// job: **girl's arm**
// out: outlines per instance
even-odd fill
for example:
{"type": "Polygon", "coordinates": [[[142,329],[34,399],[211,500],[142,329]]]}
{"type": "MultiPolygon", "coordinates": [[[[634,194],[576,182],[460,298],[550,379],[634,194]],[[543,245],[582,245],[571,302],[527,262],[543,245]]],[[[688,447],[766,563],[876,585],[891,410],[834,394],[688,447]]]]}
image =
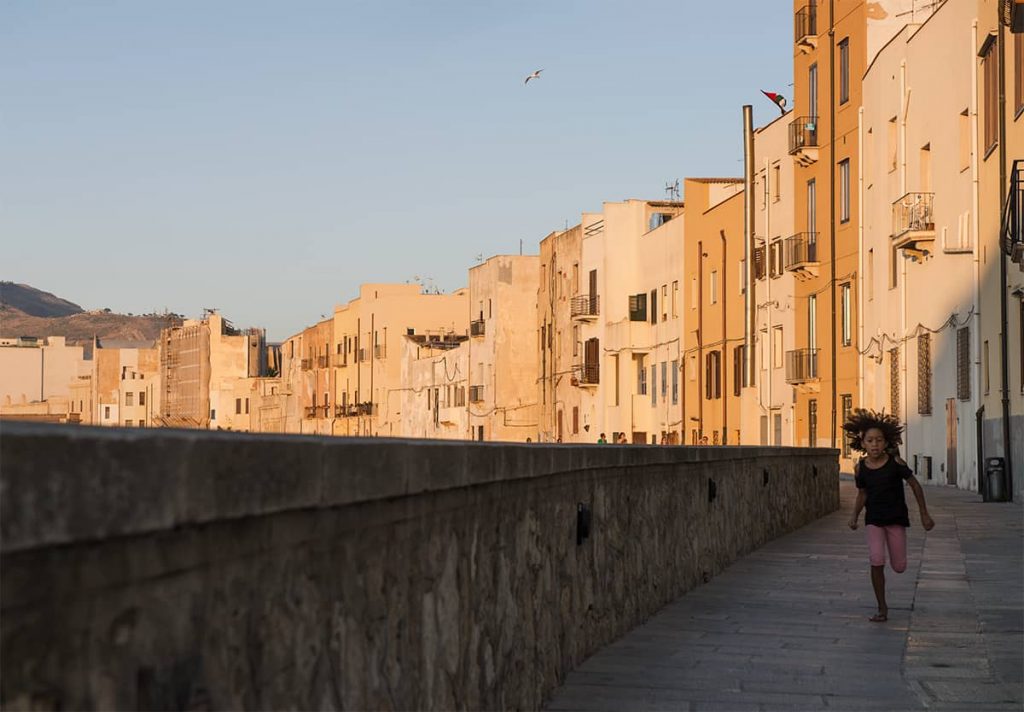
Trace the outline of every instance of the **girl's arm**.
{"type": "Polygon", "coordinates": [[[926,531],[931,530],[934,526],[934,521],[930,516],[927,510],[923,488],[913,475],[907,478],[907,482],[914,495],[917,502],[921,518],[922,525],[926,531]]]}
{"type": "Polygon", "coordinates": [[[849,522],[849,527],[854,530],[857,530],[859,517],[861,512],[864,507],[866,500],[866,492],[862,489],[858,489],[856,500],[854,506],[854,510],[849,522]]]}

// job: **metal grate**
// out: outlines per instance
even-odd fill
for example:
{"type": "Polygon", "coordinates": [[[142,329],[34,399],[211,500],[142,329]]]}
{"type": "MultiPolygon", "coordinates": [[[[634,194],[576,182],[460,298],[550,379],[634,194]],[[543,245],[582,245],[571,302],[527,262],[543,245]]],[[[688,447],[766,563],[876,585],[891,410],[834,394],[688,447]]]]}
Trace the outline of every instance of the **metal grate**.
{"type": "Polygon", "coordinates": [[[971,396],[970,369],[970,344],[969,327],[964,327],[957,330],[957,355],[956,359],[957,373],[957,395],[959,400],[970,400],[971,396]]]}
{"type": "Polygon", "coordinates": [[[899,347],[889,349],[890,365],[890,413],[895,416],[900,417],[900,381],[899,372],[900,364],[899,347]]]}
{"type": "Polygon", "coordinates": [[[930,333],[922,333],[918,337],[918,413],[924,415],[932,415],[932,390],[931,386],[932,380],[930,344],[930,333]]]}

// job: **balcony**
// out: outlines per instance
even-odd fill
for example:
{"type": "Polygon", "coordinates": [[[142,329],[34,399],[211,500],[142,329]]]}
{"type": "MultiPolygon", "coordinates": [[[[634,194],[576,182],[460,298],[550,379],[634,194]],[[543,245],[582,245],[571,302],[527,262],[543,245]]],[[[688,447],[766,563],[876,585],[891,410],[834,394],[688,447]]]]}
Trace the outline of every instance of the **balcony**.
{"type": "Polygon", "coordinates": [[[794,272],[799,278],[816,276],[818,272],[819,261],[817,253],[817,232],[802,232],[786,238],[783,243],[784,267],[786,271],[794,272]]]}
{"type": "Polygon", "coordinates": [[[309,358],[301,359],[300,364],[300,369],[304,371],[312,368],[313,359],[309,358]]]}
{"type": "Polygon", "coordinates": [[[478,403],[483,401],[484,397],[484,385],[471,385],[469,388],[469,401],[473,403],[478,403]]]}
{"type": "Polygon", "coordinates": [[[308,406],[304,408],[306,418],[317,418],[320,408],[319,406],[308,406]]]}
{"type": "Polygon", "coordinates": [[[804,116],[794,119],[789,125],[789,153],[802,166],[810,166],[818,160],[819,147],[818,134],[818,121],[816,116],[804,116]]]}
{"type": "MultiPolygon", "coordinates": [[[[1024,159],[1018,159],[1014,161],[1009,178],[1009,191],[1004,205],[1000,239],[1002,250],[1010,257],[1012,261],[1024,267],[1024,159]]],[[[1024,15],[1024,9],[1020,12],[1024,15]]]]}
{"type": "Polygon", "coordinates": [[[367,348],[359,348],[357,351],[357,362],[363,362],[367,360],[367,348]]]}
{"type": "Polygon", "coordinates": [[[915,259],[923,258],[929,254],[931,246],[935,239],[935,228],[933,210],[934,193],[911,192],[906,194],[893,203],[892,209],[893,217],[893,229],[892,233],[893,247],[903,250],[915,259]]]}
{"type": "Polygon", "coordinates": [[[382,344],[374,345],[374,359],[382,359],[386,358],[386,345],[382,344]]]}
{"type": "Polygon", "coordinates": [[[474,337],[482,337],[485,333],[485,321],[481,319],[471,321],[470,326],[470,335],[474,337]]]}
{"type": "Polygon", "coordinates": [[[811,3],[799,9],[794,15],[794,41],[800,53],[809,53],[817,47],[817,4],[811,3]]]}
{"type": "Polygon", "coordinates": [[[573,366],[572,384],[577,386],[586,387],[596,386],[600,383],[599,375],[600,375],[598,363],[584,363],[573,366]]]}
{"type": "Polygon", "coordinates": [[[595,319],[599,314],[599,295],[581,295],[572,297],[570,304],[570,312],[573,319],[585,320],[589,321],[595,319]]]}
{"type": "Polygon", "coordinates": [[[818,355],[819,349],[805,349],[786,351],[786,382],[792,385],[802,384],[818,380],[818,355]]]}
{"type": "Polygon", "coordinates": [[[1009,28],[1011,33],[1020,33],[1024,32],[1024,0],[1000,0],[999,6],[1000,23],[1009,28]]]}
{"type": "Polygon", "coordinates": [[[317,368],[326,368],[328,365],[328,356],[325,355],[317,357],[317,368]]]}

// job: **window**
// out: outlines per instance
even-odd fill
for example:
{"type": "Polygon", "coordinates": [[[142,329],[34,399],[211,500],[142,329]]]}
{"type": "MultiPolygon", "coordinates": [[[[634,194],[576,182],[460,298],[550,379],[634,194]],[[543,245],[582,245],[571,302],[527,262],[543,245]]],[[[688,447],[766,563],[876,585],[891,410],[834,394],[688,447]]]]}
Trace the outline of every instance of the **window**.
{"type": "Polygon", "coordinates": [[[138,422],[138,427],[145,427],[145,421],[144,419],[140,419],[138,422]]]}
{"type": "Polygon", "coordinates": [[[651,379],[650,384],[651,405],[654,406],[657,404],[657,365],[652,363],[650,370],[650,375],[651,379]]]}
{"type": "Polygon", "coordinates": [[[874,280],[874,250],[872,248],[868,250],[866,264],[866,295],[868,301],[873,301],[873,296],[874,292],[873,288],[874,280]]]}
{"type": "Polygon", "coordinates": [[[678,302],[679,284],[678,280],[672,282],[672,299],[671,303],[672,307],[672,317],[674,318],[678,317],[678,302]]]}
{"type": "Polygon", "coordinates": [[[890,413],[896,417],[900,417],[900,358],[899,347],[895,347],[889,350],[890,374],[889,373],[890,393],[890,413]]]}
{"type": "Polygon", "coordinates": [[[766,275],[766,250],[764,246],[754,247],[753,256],[754,276],[755,280],[762,280],[766,275]]]}
{"type": "Polygon", "coordinates": [[[964,109],[959,116],[959,169],[961,172],[970,168],[971,152],[971,140],[970,121],[968,109],[964,109]]]}
{"type": "MultiPolygon", "coordinates": [[[[1014,60],[1013,64],[1014,80],[1014,97],[1015,117],[1019,117],[1024,111],[1024,33],[1014,33],[1014,60]]],[[[1024,11],[1018,3],[1018,12],[1024,11]]]]}
{"type": "MultiPolygon", "coordinates": [[[[679,361],[674,359],[671,363],[672,380],[671,403],[674,405],[678,404],[679,387],[679,361]]],[[[1022,324],[1024,324],[1024,306],[1022,306],[1022,324]]]]}
{"type": "Polygon", "coordinates": [[[717,304],[718,282],[718,272],[714,270],[710,272],[709,285],[709,290],[710,304],[717,304]]]}
{"type": "Polygon", "coordinates": [[[242,403],[241,398],[236,398],[235,401],[235,413],[237,414],[241,414],[242,407],[242,403]]]}
{"type": "Polygon", "coordinates": [[[647,295],[643,293],[629,296],[629,315],[630,321],[646,321],[647,317],[647,295]]]}
{"type": "Polygon", "coordinates": [[[808,348],[812,349],[816,348],[816,295],[813,294],[808,296],[808,329],[807,340],[808,348]]]}
{"type": "Polygon", "coordinates": [[[850,73],[849,38],[845,38],[839,42],[839,68],[840,72],[839,85],[839,102],[841,105],[849,102],[850,73]]]}
{"type": "Polygon", "coordinates": [[[572,273],[572,294],[575,295],[579,293],[580,284],[579,283],[579,264],[574,262],[572,273]]]}
{"type": "Polygon", "coordinates": [[[850,346],[852,341],[851,294],[851,285],[848,283],[840,285],[841,297],[841,338],[843,346],[850,346]]]}
{"type": "Polygon", "coordinates": [[[839,163],[840,193],[840,223],[847,223],[850,219],[851,190],[850,181],[850,159],[845,159],[839,163]]]}
{"type": "Polygon", "coordinates": [[[617,407],[620,403],[620,397],[619,393],[620,389],[619,358],[619,354],[614,354],[610,356],[611,366],[614,381],[613,398],[613,405],[617,407]]]}
{"type": "Polygon", "coordinates": [[[573,344],[572,349],[573,356],[578,356],[579,346],[580,333],[580,329],[579,325],[573,325],[573,336],[572,340],[573,344]]]}
{"type": "Polygon", "coordinates": [[[635,357],[637,377],[637,394],[642,395],[647,395],[647,379],[646,370],[644,364],[644,359],[642,355],[635,357]]]}
{"type": "Polygon", "coordinates": [[[146,406],[146,392],[141,390],[138,394],[138,406],[146,406]]]}
{"type": "Polygon", "coordinates": [[[668,366],[667,362],[663,361],[661,363],[661,397],[663,402],[667,400],[668,388],[667,370],[668,366]]]}
{"type": "Polygon", "coordinates": [[[104,419],[109,419],[110,417],[110,406],[104,406],[104,419]]]}
{"type": "Polygon", "coordinates": [[[721,398],[721,351],[711,351],[706,355],[705,374],[705,399],[711,400],[721,398]]]}
{"type": "Polygon", "coordinates": [[[781,174],[781,166],[779,163],[775,163],[772,168],[773,198],[774,202],[778,202],[781,198],[781,185],[782,181],[781,174]]]}
{"type": "Polygon", "coordinates": [[[900,259],[899,250],[894,246],[890,244],[889,253],[889,289],[896,289],[899,285],[899,257],[900,259]]]}
{"type": "Polygon", "coordinates": [[[772,368],[782,368],[784,363],[783,334],[783,326],[774,326],[772,340],[772,368]]]}
{"type": "Polygon", "coordinates": [[[810,447],[817,447],[817,422],[818,418],[817,407],[817,399],[810,399],[808,402],[808,441],[810,447]]]}
{"type": "Polygon", "coordinates": [[[650,319],[650,324],[656,324],[657,322],[658,307],[657,303],[658,293],[658,289],[653,289],[650,293],[651,302],[650,319]]]}
{"type": "Polygon", "coordinates": [[[124,397],[124,406],[134,406],[134,392],[125,392],[124,397]]]}
{"type": "Polygon", "coordinates": [[[734,361],[733,366],[733,396],[741,396],[742,388],[744,384],[744,346],[740,345],[733,348],[734,361]]]}
{"type": "Polygon", "coordinates": [[[984,154],[987,158],[998,141],[998,94],[999,90],[998,75],[998,58],[995,50],[996,36],[991,33],[983,46],[981,54],[982,58],[983,90],[983,146],[984,154]]]}
{"type": "Polygon", "coordinates": [[[931,378],[930,333],[926,332],[919,335],[917,340],[918,370],[918,413],[924,415],[932,415],[931,378]]]}
{"type": "Polygon", "coordinates": [[[663,322],[667,320],[668,316],[667,309],[668,311],[668,288],[667,283],[666,285],[662,285],[661,292],[662,320],[663,322]]]}
{"type": "Polygon", "coordinates": [[[769,246],[769,276],[774,279],[779,277],[784,273],[782,243],[782,239],[774,239],[769,246]]]}
{"type": "Polygon", "coordinates": [[[818,68],[816,63],[808,67],[808,113],[810,117],[818,117],[818,68]]]}
{"type": "Polygon", "coordinates": [[[887,129],[887,143],[889,158],[889,172],[895,171],[897,167],[898,157],[898,141],[897,118],[898,117],[894,116],[889,119],[887,129]]]}
{"type": "Polygon", "coordinates": [[[816,181],[813,179],[807,181],[806,188],[807,210],[807,223],[806,230],[811,233],[816,233],[816,181]]]}
{"type": "Polygon", "coordinates": [[[210,412],[210,420],[216,420],[216,409],[211,409],[210,412]]]}
{"type": "MultiPolygon", "coordinates": [[[[848,394],[841,394],[841,404],[842,422],[846,422],[849,417],[852,413],[852,395],[848,394]]],[[[851,456],[850,440],[844,435],[842,439],[842,458],[848,458],[851,456]]]]}
{"type": "Polygon", "coordinates": [[[574,405],[572,412],[572,434],[579,434],[579,407],[574,405]]]}
{"type": "Polygon", "coordinates": [[[133,427],[134,423],[132,419],[126,419],[124,423],[125,427],[133,427]]]}
{"type": "Polygon", "coordinates": [[[989,341],[985,340],[983,343],[982,364],[982,375],[983,391],[985,395],[989,394],[990,388],[989,349],[989,341]]]}

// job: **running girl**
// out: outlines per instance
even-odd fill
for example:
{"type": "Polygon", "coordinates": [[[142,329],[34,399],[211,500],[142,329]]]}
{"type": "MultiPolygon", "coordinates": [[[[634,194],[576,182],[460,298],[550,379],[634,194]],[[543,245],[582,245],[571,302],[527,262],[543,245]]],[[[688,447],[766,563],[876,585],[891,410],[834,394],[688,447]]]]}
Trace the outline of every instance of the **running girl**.
{"type": "Polygon", "coordinates": [[[926,532],[935,526],[927,510],[923,489],[906,463],[899,459],[898,447],[902,442],[902,426],[895,416],[877,413],[862,409],[855,409],[843,426],[852,448],[865,453],[855,468],[855,482],[858,491],[853,513],[849,523],[851,529],[857,529],[860,512],[866,507],[865,521],[871,569],[871,579],[879,611],[869,619],[873,622],[886,622],[888,611],[885,593],[884,569],[887,549],[891,569],[901,574],[907,567],[906,528],[910,526],[908,509],[905,500],[903,482],[907,482],[917,501],[922,524],[926,532]]]}

